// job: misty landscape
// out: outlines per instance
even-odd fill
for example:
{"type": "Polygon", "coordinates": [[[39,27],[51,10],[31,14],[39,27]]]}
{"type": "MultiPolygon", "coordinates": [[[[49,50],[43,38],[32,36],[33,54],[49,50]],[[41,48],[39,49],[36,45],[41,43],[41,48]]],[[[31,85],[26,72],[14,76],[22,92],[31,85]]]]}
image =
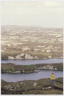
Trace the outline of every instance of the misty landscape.
{"type": "Polygon", "coordinates": [[[22,1],[2,1],[1,4],[1,46],[1,94],[4,95],[44,95],[50,95],[48,94],[55,95],[62,95],[63,93],[63,2],[57,1],[59,2],[55,1],[51,2],[52,1],[24,1],[20,0],[22,1]]]}
{"type": "Polygon", "coordinates": [[[34,27],[30,27],[14,26],[2,26],[1,37],[1,47],[2,51],[1,49],[2,54],[1,58],[5,60],[6,59],[43,59],[58,58],[63,58],[63,29],[61,28],[50,28],[34,27]]]}
{"type": "MultiPolygon", "coordinates": [[[[54,59],[54,58],[58,59],[58,60],[63,58],[63,29],[61,28],[50,28],[34,27],[30,27],[14,26],[2,26],[1,37],[1,56],[2,62],[4,61],[2,60],[42,60],[45,59],[45,60],[50,59],[54,59]]],[[[19,63],[20,62],[20,64],[20,65],[15,65],[16,64],[12,64],[16,62],[15,61],[12,63],[9,61],[9,63],[3,63],[2,64],[1,66],[2,78],[3,79],[6,81],[10,82],[9,79],[7,79],[9,76],[7,75],[5,75],[5,73],[10,74],[8,75],[12,74],[18,74],[18,76],[21,76],[19,78],[23,75],[19,75],[20,74],[28,74],[27,77],[26,76],[22,78],[21,78],[22,80],[28,79],[26,80],[31,80],[30,77],[29,73],[33,76],[32,73],[36,73],[36,77],[38,72],[40,75],[37,79],[32,77],[32,81],[33,80],[37,80],[42,77],[39,77],[43,74],[42,72],[44,72],[45,75],[46,74],[49,73],[51,71],[49,71],[46,73],[44,71],[44,70],[50,70],[56,74],[55,71],[58,71],[59,74],[59,75],[57,74],[58,78],[60,76],[59,81],[62,77],[63,64],[64,63],[60,61],[60,62],[56,64],[52,62],[51,64],[47,63],[49,64],[39,64],[39,63],[37,64],[38,61],[35,63],[36,65],[28,65],[28,62],[26,61],[27,63],[27,65],[23,64],[21,64],[22,61],[19,61],[18,62],[18,63],[19,64],[19,63]],[[61,75],[60,73],[59,73],[60,72],[61,72],[61,75]],[[40,71],[41,69],[42,71],[40,71]]],[[[25,92],[25,88],[23,92],[23,93],[22,92],[23,88],[19,88],[20,91],[19,92],[16,88],[15,90],[16,87],[12,88],[14,89],[10,89],[12,85],[9,84],[10,87],[7,87],[5,86],[6,84],[4,85],[6,88],[7,91],[8,89],[8,92],[3,88],[2,91],[3,95],[6,91],[6,94],[18,94],[16,93],[22,94],[30,94],[31,92],[30,90],[29,92],[27,87],[26,91],[27,90],[27,92],[25,92]],[[13,91],[10,91],[11,90],[13,91]]],[[[53,87],[53,88],[51,86],[49,83],[47,86],[46,84],[46,88],[43,87],[45,90],[47,89],[49,93],[49,90],[57,87],[60,89],[62,90],[62,85],[61,88],[59,88],[58,84],[53,87]],[[48,86],[48,89],[47,87],[48,86]]],[[[37,94],[37,90],[41,88],[42,91],[42,87],[40,86],[40,88],[36,89],[38,88],[32,89],[35,90],[34,94],[37,94]]],[[[15,82],[15,80],[12,75],[12,77],[10,75],[10,77],[12,80],[10,78],[11,81],[15,82]]],[[[38,95],[39,94],[43,94],[45,92],[39,91],[38,95]]],[[[33,86],[33,87],[37,85],[37,83],[33,83],[35,84],[30,86],[33,86]]],[[[19,80],[21,79],[17,79],[14,75],[14,77],[16,80],[16,81],[19,80]]],[[[51,93],[55,94],[55,91],[51,93]]],[[[47,74],[46,77],[43,78],[48,78],[47,77],[47,74]]],[[[32,87],[31,88],[31,90],[30,87],[29,88],[31,91],[32,87]]],[[[16,82],[15,84],[14,86],[16,86],[16,82]]],[[[56,93],[58,93],[58,91],[56,91],[56,93]]],[[[61,91],[59,92],[61,93],[63,92],[61,91]]],[[[6,82],[2,81],[4,83],[6,82]]],[[[18,87],[20,86],[18,85],[17,85],[18,87]]],[[[24,83],[25,85],[25,83],[23,80],[24,83]]],[[[32,62],[34,61],[30,61],[32,62]]],[[[43,63],[43,61],[41,62],[43,63]]],[[[28,82],[30,81],[26,81],[28,82]]],[[[40,81],[36,81],[38,82],[40,81]]],[[[50,92],[49,94],[51,94],[50,92]]],[[[8,85],[8,82],[7,84],[8,85]]]]}

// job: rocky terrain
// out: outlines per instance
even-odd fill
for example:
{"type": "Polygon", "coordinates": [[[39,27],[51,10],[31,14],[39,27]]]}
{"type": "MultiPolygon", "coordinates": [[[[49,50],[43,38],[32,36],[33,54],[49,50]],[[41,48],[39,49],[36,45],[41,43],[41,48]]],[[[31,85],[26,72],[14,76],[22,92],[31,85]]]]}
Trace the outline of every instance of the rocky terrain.
{"type": "Polygon", "coordinates": [[[55,64],[43,64],[29,65],[17,65],[10,63],[6,63],[8,64],[1,64],[1,73],[15,73],[15,74],[19,73],[17,74],[22,73],[28,73],[39,72],[39,70],[50,70],[63,71],[63,63],[55,64]]]}
{"type": "Polygon", "coordinates": [[[30,27],[18,26],[14,26],[8,25],[10,26],[1,26],[1,58],[2,60],[7,59],[43,59],[58,58],[63,58],[63,29],[61,28],[50,28],[34,27],[30,27]]]}
{"type": "Polygon", "coordinates": [[[58,95],[62,95],[63,93],[63,78],[56,78],[54,84],[55,85],[51,85],[51,81],[49,77],[48,79],[33,80],[29,80],[19,81],[14,83],[12,82],[7,82],[3,80],[1,80],[1,94],[6,95],[7,94],[11,95],[9,94],[24,94],[22,95],[27,94],[34,95],[34,94],[38,95],[39,94],[45,94],[43,95],[47,94],[51,94],[54,95],[52,94],[58,95]]]}
{"type": "Polygon", "coordinates": [[[27,73],[38,72],[35,67],[36,66],[30,65],[32,66],[28,65],[18,65],[12,64],[8,63],[10,64],[2,64],[1,67],[1,72],[4,73],[27,73]]]}
{"type": "Polygon", "coordinates": [[[21,53],[23,54],[17,54],[19,55],[12,57],[14,56],[8,56],[8,60],[12,60],[16,59],[15,60],[20,59],[24,60],[23,59],[25,60],[28,59],[32,60],[30,59],[38,59],[38,57],[36,56],[30,56],[32,55],[25,53],[21,53]]]}

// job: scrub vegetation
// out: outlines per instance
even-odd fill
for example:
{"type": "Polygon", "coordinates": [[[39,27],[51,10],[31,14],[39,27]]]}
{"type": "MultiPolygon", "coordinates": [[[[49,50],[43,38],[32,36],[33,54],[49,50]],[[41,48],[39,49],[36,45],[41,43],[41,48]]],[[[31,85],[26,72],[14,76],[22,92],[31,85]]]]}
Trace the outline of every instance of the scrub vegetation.
{"type": "Polygon", "coordinates": [[[52,94],[57,95],[62,95],[63,93],[63,78],[56,78],[54,82],[54,85],[51,85],[51,79],[49,78],[45,79],[33,80],[27,80],[15,82],[16,83],[11,82],[7,82],[3,80],[1,80],[1,94],[5,95],[3,94],[10,94],[8,95],[13,94],[24,94],[22,95],[27,94],[34,95],[35,94],[36,95],[41,94],[39,95],[43,94],[46,95],[46,94],[50,95],[48,94],[52,95],[50,94],[54,95],[52,94]]]}
{"type": "Polygon", "coordinates": [[[4,73],[14,73],[15,72],[20,73],[18,72],[22,73],[26,73],[39,72],[38,70],[52,70],[59,71],[63,71],[63,63],[53,64],[43,64],[29,65],[17,65],[10,63],[6,63],[8,64],[1,64],[1,72],[4,73]]]}

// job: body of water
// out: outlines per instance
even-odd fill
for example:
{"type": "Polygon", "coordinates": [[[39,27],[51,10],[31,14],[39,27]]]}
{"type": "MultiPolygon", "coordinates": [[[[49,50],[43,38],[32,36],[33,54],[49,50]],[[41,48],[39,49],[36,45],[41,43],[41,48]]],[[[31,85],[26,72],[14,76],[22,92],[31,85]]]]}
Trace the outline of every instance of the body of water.
{"type": "Polygon", "coordinates": [[[43,64],[56,63],[62,63],[63,61],[63,59],[46,59],[42,60],[1,60],[1,63],[13,63],[17,65],[25,65],[38,64],[43,64]]]}
{"type": "Polygon", "coordinates": [[[51,74],[54,73],[55,77],[55,78],[62,77],[63,77],[63,71],[51,71],[45,70],[41,70],[37,73],[33,73],[25,74],[7,74],[3,73],[1,76],[1,80],[2,79],[8,82],[14,82],[26,80],[37,80],[45,78],[51,78],[51,74]]]}

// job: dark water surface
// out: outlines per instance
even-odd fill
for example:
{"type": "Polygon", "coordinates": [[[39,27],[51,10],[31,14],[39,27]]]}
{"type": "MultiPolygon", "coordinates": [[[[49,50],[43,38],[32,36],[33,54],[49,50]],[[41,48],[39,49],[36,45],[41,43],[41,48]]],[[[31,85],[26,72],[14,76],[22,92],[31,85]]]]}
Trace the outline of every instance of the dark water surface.
{"type": "Polygon", "coordinates": [[[51,75],[53,72],[56,78],[61,77],[63,77],[63,71],[51,71],[45,70],[41,70],[37,73],[33,73],[25,74],[1,74],[1,79],[2,79],[8,82],[13,82],[27,80],[37,80],[45,78],[51,78],[51,75]]]}
{"type": "Polygon", "coordinates": [[[20,65],[25,65],[38,64],[43,64],[56,63],[62,63],[63,61],[63,59],[46,59],[42,60],[1,60],[1,63],[13,63],[17,65],[19,64],[20,65]]]}

